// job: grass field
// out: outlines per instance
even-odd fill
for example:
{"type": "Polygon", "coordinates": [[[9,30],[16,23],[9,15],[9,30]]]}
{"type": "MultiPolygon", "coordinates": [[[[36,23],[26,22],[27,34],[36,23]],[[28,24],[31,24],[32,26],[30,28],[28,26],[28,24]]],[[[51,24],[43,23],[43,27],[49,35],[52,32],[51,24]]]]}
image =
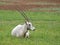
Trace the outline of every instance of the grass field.
{"type": "Polygon", "coordinates": [[[4,10],[0,10],[0,45],[60,45],[60,13],[58,12],[27,12],[26,10],[25,14],[26,13],[28,17],[30,17],[33,24],[36,28],[36,30],[34,31],[29,31],[31,32],[30,37],[31,38],[26,39],[28,38],[22,38],[12,37],[10,33],[11,33],[11,31],[15,26],[19,24],[23,24],[24,23],[24,19],[20,14],[19,12],[15,11],[4,10]]]}

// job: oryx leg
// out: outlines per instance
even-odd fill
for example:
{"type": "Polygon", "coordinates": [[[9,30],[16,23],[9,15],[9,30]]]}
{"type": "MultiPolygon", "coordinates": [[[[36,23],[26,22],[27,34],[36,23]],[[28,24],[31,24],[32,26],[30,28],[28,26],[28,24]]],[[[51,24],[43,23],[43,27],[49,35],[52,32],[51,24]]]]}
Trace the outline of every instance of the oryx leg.
{"type": "Polygon", "coordinates": [[[30,32],[29,34],[29,30],[28,30],[25,35],[25,38],[29,38],[30,32]]]}

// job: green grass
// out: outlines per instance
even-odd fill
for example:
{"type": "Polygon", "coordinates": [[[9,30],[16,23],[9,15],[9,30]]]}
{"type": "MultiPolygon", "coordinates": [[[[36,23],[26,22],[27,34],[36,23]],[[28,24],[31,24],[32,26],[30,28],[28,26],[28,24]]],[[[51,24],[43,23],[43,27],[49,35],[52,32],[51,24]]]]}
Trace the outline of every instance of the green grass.
{"type": "Polygon", "coordinates": [[[15,26],[19,24],[23,24],[24,23],[24,19],[20,14],[20,13],[16,11],[4,10],[0,10],[0,45],[60,45],[60,13],[58,12],[24,12],[26,13],[28,17],[30,17],[33,24],[36,28],[36,30],[34,31],[29,31],[31,32],[30,37],[31,38],[26,39],[28,38],[22,38],[12,37],[10,33],[11,33],[11,31],[15,26]]]}

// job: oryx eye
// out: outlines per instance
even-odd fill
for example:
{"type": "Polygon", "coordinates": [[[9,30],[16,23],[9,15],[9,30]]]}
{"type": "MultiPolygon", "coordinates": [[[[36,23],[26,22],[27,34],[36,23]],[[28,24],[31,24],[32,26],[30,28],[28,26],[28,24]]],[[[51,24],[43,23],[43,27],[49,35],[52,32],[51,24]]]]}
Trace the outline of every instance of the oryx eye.
{"type": "Polygon", "coordinates": [[[30,23],[29,26],[31,26],[30,23]]]}

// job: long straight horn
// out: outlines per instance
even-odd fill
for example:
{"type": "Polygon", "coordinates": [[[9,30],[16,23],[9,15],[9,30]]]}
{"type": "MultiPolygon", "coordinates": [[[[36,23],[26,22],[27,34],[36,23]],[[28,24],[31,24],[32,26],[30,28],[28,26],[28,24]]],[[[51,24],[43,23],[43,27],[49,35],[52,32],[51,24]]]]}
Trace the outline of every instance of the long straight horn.
{"type": "Polygon", "coordinates": [[[28,22],[29,20],[29,19],[26,14],[25,14],[23,10],[21,11],[20,11],[23,15],[24,17],[25,15],[25,18],[28,22]]]}
{"type": "Polygon", "coordinates": [[[29,22],[29,18],[27,16],[22,9],[21,12],[17,7],[17,11],[21,13],[21,14],[25,19],[26,20],[29,22]]]}

